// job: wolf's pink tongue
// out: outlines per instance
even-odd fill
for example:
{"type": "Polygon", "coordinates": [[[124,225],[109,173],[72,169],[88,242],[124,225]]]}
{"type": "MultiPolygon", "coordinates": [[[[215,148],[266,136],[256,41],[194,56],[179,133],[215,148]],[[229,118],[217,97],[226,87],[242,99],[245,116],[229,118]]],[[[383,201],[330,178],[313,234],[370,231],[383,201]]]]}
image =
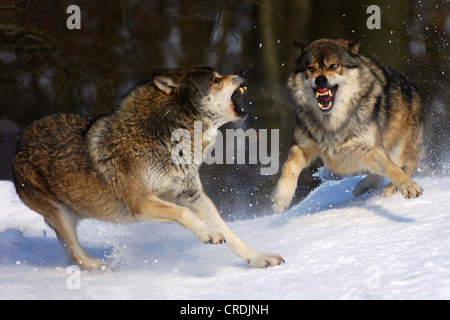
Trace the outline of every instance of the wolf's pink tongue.
{"type": "Polygon", "coordinates": [[[324,95],[326,96],[320,96],[319,98],[322,103],[323,104],[327,104],[331,99],[332,98],[328,95],[324,95]]]}
{"type": "Polygon", "coordinates": [[[330,89],[328,88],[319,88],[316,90],[320,93],[324,93],[328,91],[330,89]]]}

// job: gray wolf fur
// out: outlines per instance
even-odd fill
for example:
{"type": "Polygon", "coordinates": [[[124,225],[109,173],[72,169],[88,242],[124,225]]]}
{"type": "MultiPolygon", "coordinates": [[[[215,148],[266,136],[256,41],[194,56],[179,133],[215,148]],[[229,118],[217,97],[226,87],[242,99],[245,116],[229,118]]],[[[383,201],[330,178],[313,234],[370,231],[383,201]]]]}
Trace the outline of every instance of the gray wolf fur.
{"type": "Polygon", "coordinates": [[[368,170],[368,176],[358,183],[353,192],[355,196],[381,187],[383,177],[387,177],[391,182],[384,187],[382,194],[386,196],[393,194],[397,191],[408,198],[421,196],[422,190],[410,177],[415,169],[422,154],[423,134],[423,109],[417,88],[403,75],[368,56],[357,53],[362,40],[339,40],[321,39],[308,44],[294,43],[301,50],[287,84],[298,106],[293,143],[276,187],[272,195],[272,206],[275,212],[282,212],[288,207],[294,194],[300,172],[316,157],[320,157],[326,167],[339,174],[350,174],[368,170]]]}
{"type": "Polygon", "coordinates": [[[194,69],[172,70],[154,75],[153,80],[138,86],[122,99],[117,109],[109,114],[93,119],[82,115],[68,114],[50,115],[36,121],[23,131],[17,145],[17,152],[14,165],[14,176],[17,193],[25,204],[43,216],[45,220],[56,232],[58,238],[75,262],[84,269],[92,271],[101,271],[108,267],[107,263],[90,256],[81,246],[77,237],[77,220],[89,218],[126,223],[145,220],[174,221],[185,227],[204,243],[220,244],[226,242],[235,253],[252,267],[265,267],[279,265],[284,261],[280,255],[260,252],[244,243],[225,223],[213,203],[203,190],[199,176],[199,165],[193,160],[191,164],[175,163],[171,160],[171,150],[176,142],[171,140],[171,133],[180,127],[193,133],[195,121],[201,121],[203,130],[203,148],[214,141],[214,134],[220,126],[230,121],[237,122],[245,119],[245,112],[233,102],[232,95],[245,87],[245,72],[223,76],[207,68],[194,69]]]}

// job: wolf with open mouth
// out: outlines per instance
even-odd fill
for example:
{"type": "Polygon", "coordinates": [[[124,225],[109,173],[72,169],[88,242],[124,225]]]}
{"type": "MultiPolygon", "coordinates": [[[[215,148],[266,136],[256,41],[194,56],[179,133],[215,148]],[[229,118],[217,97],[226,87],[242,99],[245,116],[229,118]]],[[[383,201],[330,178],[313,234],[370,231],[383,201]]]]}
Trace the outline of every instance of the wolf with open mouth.
{"type": "Polygon", "coordinates": [[[320,39],[309,44],[295,43],[300,52],[288,81],[288,85],[298,106],[293,143],[272,198],[273,209],[277,212],[285,210],[289,205],[295,192],[298,177],[303,168],[309,165],[314,158],[320,157],[326,167],[339,174],[347,174],[368,171],[369,175],[357,185],[353,192],[355,196],[381,187],[383,177],[387,177],[391,182],[383,189],[383,196],[391,195],[398,191],[408,198],[421,196],[422,190],[410,177],[417,165],[422,153],[423,131],[423,109],[417,88],[403,75],[368,56],[357,53],[362,40],[342,40],[320,39]]]}
{"type": "MultiPolygon", "coordinates": [[[[219,127],[226,123],[243,121],[246,116],[245,110],[236,103],[234,95],[246,90],[246,73],[242,71],[228,75],[221,75],[209,68],[168,70],[154,75],[152,80],[139,85],[129,92],[120,102],[118,108],[107,114],[94,118],[78,114],[54,114],[35,121],[23,131],[18,142],[14,168],[15,185],[18,195],[27,206],[43,216],[46,222],[54,229],[59,240],[75,263],[86,270],[101,272],[111,267],[108,263],[91,256],[80,244],[77,233],[77,221],[87,218],[123,223],[153,220],[177,222],[191,232],[203,243],[218,244],[225,243],[250,266],[262,268],[281,264],[285,261],[279,254],[262,252],[248,245],[235,234],[221,217],[219,211],[203,189],[199,173],[200,161],[174,162],[172,156],[174,144],[172,133],[181,127],[193,134],[196,122],[202,122],[203,149],[212,143],[219,127]]],[[[195,152],[184,156],[196,157],[195,152]]]]}

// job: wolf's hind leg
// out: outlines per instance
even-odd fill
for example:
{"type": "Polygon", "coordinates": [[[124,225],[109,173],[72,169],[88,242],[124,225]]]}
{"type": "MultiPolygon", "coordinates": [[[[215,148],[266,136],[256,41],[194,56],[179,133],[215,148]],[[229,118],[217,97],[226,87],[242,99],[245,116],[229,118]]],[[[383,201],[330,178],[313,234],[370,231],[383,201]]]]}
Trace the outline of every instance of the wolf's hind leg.
{"type": "Polygon", "coordinates": [[[67,208],[55,209],[56,214],[46,215],[45,218],[46,222],[55,230],[57,237],[66,253],[68,253],[75,263],[87,271],[101,272],[109,269],[108,264],[89,255],[83,248],[79,242],[76,229],[77,219],[73,216],[76,213],[71,213],[67,208]]]}
{"type": "Polygon", "coordinates": [[[67,254],[71,257],[74,262],[82,268],[88,271],[92,271],[101,272],[109,268],[106,263],[95,258],[88,254],[83,248],[78,240],[77,231],[77,225],[76,213],[72,213],[68,208],[58,208],[62,205],[51,203],[47,203],[39,208],[33,206],[32,208],[43,216],[48,225],[53,228],[59,241],[65,252],[67,254]]]}
{"type": "Polygon", "coordinates": [[[24,161],[16,161],[14,168],[14,178],[17,192],[22,201],[30,208],[43,216],[46,222],[54,229],[59,240],[64,249],[76,263],[84,269],[91,271],[101,271],[106,268],[106,264],[90,256],[81,246],[78,240],[76,226],[78,213],[68,208],[48,190],[47,179],[43,176],[31,165],[24,161]]]}

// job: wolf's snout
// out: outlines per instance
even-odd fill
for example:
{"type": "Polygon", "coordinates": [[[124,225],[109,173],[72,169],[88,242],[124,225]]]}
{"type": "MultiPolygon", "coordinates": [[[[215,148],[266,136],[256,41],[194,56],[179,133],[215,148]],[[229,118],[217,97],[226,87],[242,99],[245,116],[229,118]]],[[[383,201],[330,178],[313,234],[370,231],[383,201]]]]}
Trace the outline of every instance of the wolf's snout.
{"type": "Polygon", "coordinates": [[[246,117],[247,113],[248,112],[244,110],[244,108],[239,105],[238,100],[242,101],[244,100],[238,98],[236,92],[239,91],[241,95],[244,94],[245,90],[247,90],[246,81],[246,71],[242,70],[235,74],[236,77],[233,78],[233,83],[238,86],[237,90],[234,92],[231,98],[232,102],[234,105],[234,110],[239,119],[239,121],[243,121],[246,117]]]}
{"type": "Polygon", "coordinates": [[[316,78],[314,82],[315,82],[316,88],[312,88],[316,97],[318,103],[321,111],[325,113],[329,113],[332,109],[334,104],[335,96],[339,85],[330,86],[328,80],[325,76],[321,75],[316,78]]]}
{"type": "MultiPolygon", "coordinates": [[[[244,87],[246,90],[246,81],[247,75],[245,71],[243,70],[231,75],[232,77],[232,83],[239,86],[239,88],[244,87]]],[[[243,93],[242,90],[241,93],[243,93]]]]}
{"type": "Polygon", "coordinates": [[[315,81],[316,86],[319,88],[323,88],[328,87],[328,79],[324,76],[318,76],[315,81]]]}

